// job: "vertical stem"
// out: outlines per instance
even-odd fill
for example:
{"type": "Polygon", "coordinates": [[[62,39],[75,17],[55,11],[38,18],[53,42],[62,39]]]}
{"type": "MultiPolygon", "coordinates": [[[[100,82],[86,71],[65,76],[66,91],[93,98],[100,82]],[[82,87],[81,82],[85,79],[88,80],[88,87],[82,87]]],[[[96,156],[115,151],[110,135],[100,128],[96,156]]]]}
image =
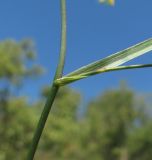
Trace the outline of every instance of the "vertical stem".
{"type": "Polygon", "coordinates": [[[59,61],[55,76],[55,79],[57,79],[61,77],[62,77],[62,75],[64,67],[65,60],[66,48],[66,0],[60,0],[61,2],[61,13],[62,21],[61,26],[62,24],[61,29],[62,27],[61,32],[61,36],[62,34],[61,39],[61,43],[60,54],[59,61]]]}
{"type": "MultiPolygon", "coordinates": [[[[47,119],[53,103],[57,93],[59,89],[59,86],[55,85],[53,81],[53,83],[49,94],[49,95],[43,110],[37,126],[30,148],[27,158],[27,160],[33,160],[34,158],[35,153],[37,149],[39,141],[41,137],[47,119]]],[[[63,71],[64,67],[65,58],[66,50],[66,0],[60,0],[61,6],[61,20],[62,18],[61,27],[61,44],[60,53],[59,62],[57,67],[55,76],[54,77],[54,81],[58,78],[61,78],[62,76],[63,71]]]]}

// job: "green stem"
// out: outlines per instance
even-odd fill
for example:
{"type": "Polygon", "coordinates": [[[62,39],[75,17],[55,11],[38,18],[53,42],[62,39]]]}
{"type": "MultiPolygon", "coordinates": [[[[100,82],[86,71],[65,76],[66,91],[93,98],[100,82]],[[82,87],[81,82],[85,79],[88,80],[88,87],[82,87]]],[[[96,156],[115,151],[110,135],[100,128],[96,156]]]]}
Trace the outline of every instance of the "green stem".
{"type": "Polygon", "coordinates": [[[37,149],[39,141],[43,131],[47,118],[49,114],[50,110],[55,98],[59,88],[53,85],[52,86],[52,87],[50,91],[50,94],[45,105],[42,113],[37,126],[33,139],[32,143],[30,147],[29,153],[27,159],[28,160],[33,160],[34,158],[35,153],[37,149]]]}
{"type": "Polygon", "coordinates": [[[60,54],[58,66],[56,72],[56,73],[54,80],[55,79],[62,77],[64,66],[65,61],[66,47],[66,0],[60,0],[61,2],[61,11],[62,23],[61,36],[62,34],[61,39],[61,43],[60,54]]]}
{"type": "Polygon", "coordinates": [[[55,85],[55,80],[62,77],[62,73],[63,73],[65,59],[66,49],[66,0],[60,0],[61,2],[61,15],[62,19],[61,28],[62,31],[61,36],[61,44],[60,53],[59,62],[56,70],[56,74],[55,74],[53,83],[47,100],[40,118],[34,135],[27,158],[27,160],[33,160],[34,158],[35,153],[37,149],[38,145],[40,139],[48,117],[50,111],[55,98],[57,93],[59,89],[59,86],[55,85]]]}

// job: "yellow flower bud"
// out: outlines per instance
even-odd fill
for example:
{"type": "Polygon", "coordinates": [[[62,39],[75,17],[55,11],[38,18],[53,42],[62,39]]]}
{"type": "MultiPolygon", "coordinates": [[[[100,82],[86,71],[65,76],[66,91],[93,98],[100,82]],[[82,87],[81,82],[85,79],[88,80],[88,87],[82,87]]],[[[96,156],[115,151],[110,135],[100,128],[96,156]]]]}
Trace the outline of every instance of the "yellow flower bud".
{"type": "Polygon", "coordinates": [[[108,0],[108,2],[110,5],[114,5],[115,4],[115,0],[108,0]]]}
{"type": "Polygon", "coordinates": [[[106,3],[110,5],[114,5],[115,4],[115,0],[99,0],[100,3],[106,3]]]}

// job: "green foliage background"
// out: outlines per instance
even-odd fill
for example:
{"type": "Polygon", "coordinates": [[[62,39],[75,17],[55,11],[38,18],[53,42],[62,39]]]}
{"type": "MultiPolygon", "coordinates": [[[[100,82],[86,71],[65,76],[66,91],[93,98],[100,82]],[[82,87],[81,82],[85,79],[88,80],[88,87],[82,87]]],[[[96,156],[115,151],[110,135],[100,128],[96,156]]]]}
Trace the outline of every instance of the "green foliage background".
{"type": "MultiPolygon", "coordinates": [[[[88,102],[87,109],[82,118],[77,115],[81,100],[81,94],[67,87],[63,87],[58,94],[45,128],[35,159],[38,160],[48,160],[52,159],[57,160],[83,160],[87,159],[92,160],[151,160],[152,154],[152,123],[150,114],[147,114],[147,103],[142,97],[138,98],[136,93],[129,89],[125,85],[121,85],[118,89],[105,91],[104,93],[93,99],[88,102]]],[[[25,40],[18,42],[11,40],[8,40],[0,42],[0,160],[24,160],[30,145],[33,134],[42,109],[43,104],[48,93],[49,87],[44,87],[41,93],[41,98],[36,102],[32,104],[28,102],[28,97],[20,97],[15,95],[12,89],[18,87],[18,85],[24,85],[23,80],[41,75],[43,70],[41,66],[37,66],[34,61],[35,53],[33,43],[29,40],[25,40]]]]}

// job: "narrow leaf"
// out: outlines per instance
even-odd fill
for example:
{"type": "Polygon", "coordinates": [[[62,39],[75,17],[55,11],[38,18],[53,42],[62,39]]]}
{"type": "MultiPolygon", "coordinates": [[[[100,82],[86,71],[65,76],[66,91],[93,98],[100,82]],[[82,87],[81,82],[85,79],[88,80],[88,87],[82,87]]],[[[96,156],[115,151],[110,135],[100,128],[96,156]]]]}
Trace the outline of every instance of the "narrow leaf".
{"type": "Polygon", "coordinates": [[[79,75],[71,76],[65,76],[61,78],[56,80],[55,83],[57,85],[62,86],[73,82],[78,80],[92,76],[98,74],[106,72],[115,71],[123,70],[132,69],[143,68],[152,67],[152,64],[145,64],[143,65],[136,65],[124,66],[120,66],[104,69],[98,69],[94,71],[84,73],[79,75]]]}
{"type": "Polygon", "coordinates": [[[152,51],[152,39],[148,39],[148,40],[142,42],[131,47],[116,53],[98,61],[92,63],[83,67],[79,68],[79,69],[72,72],[65,76],[72,76],[82,74],[88,72],[94,71],[95,70],[104,68],[105,69],[115,67],[120,65],[144,54],[150,51],[152,51]]]}

